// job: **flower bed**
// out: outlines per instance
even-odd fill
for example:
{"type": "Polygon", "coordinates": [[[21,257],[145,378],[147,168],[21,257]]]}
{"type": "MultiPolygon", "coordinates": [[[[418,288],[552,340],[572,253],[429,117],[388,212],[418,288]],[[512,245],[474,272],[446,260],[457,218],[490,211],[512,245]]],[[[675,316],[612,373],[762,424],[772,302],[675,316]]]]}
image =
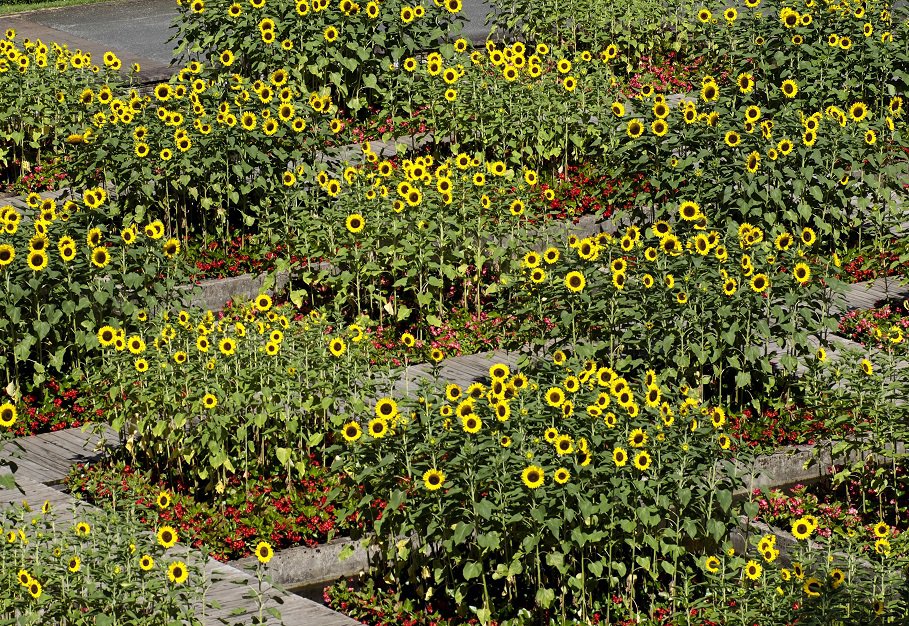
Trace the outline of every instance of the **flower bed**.
{"type": "Polygon", "coordinates": [[[905,338],[909,328],[909,301],[895,301],[882,304],[871,309],[849,311],[840,317],[837,332],[845,337],[862,345],[905,354],[905,338]]]}
{"type": "Polygon", "coordinates": [[[854,433],[856,425],[850,421],[840,421],[835,426],[831,425],[823,418],[816,415],[813,411],[793,405],[777,409],[765,409],[758,411],[748,408],[738,414],[730,415],[730,429],[738,445],[746,446],[757,452],[770,453],[781,447],[804,444],[810,445],[833,438],[854,433]]]}
{"type": "Polygon", "coordinates": [[[905,243],[897,239],[891,239],[882,243],[883,250],[868,247],[851,249],[843,260],[844,279],[850,282],[860,282],[883,277],[899,277],[904,278],[909,276],[909,267],[905,254],[905,243]]]}
{"type": "Polygon", "coordinates": [[[259,541],[264,540],[277,548],[299,545],[315,546],[356,525],[355,519],[339,519],[335,510],[342,502],[330,502],[329,498],[339,481],[315,459],[310,458],[306,472],[290,481],[285,475],[245,479],[238,475],[229,476],[223,489],[212,494],[192,489],[183,483],[162,478],[154,479],[150,472],[113,460],[90,465],[76,465],[67,480],[67,487],[74,494],[89,502],[122,511],[135,510],[136,519],[147,528],[156,529],[163,525],[172,525],[197,548],[221,561],[235,560],[251,555],[259,541]]]}
{"type": "Polygon", "coordinates": [[[90,421],[94,421],[104,417],[104,411],[100,408],[88,408],[95,406],[90,390],[81,385],[65,385],[51,379],[22,397],[21,403],[17,408],[18,418],[11,432],[16,436],[25,436],[60,430],[67,428],[78,428],[90,421]]]}

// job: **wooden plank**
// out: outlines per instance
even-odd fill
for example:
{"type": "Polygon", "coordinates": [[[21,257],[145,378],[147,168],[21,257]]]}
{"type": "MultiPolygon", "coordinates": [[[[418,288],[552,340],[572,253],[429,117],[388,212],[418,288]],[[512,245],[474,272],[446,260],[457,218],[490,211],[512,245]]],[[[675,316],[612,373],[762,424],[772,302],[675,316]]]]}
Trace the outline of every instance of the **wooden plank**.
{"type": "Polygon", "coordinates": [[[98,436],[90,432],[84,432],[79,429],[71,428],[37,436],[43,440],[52,441],[72,454],[79,454],[90,456],[97,453],[98,441],[98,436]]]}

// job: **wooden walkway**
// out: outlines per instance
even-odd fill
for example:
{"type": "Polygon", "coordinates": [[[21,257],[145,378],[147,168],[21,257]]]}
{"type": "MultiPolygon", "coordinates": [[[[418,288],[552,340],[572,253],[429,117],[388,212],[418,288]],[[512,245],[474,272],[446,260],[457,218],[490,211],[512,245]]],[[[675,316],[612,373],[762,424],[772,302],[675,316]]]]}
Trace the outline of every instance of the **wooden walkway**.
{"type": "Polygon", "coordinates": [[[835,307],[833,311],[848,311],[858,309],[872,308],[878,302],[890,299],[902,300],[909,298],[909,287],[897,277],[885,277],[849,285],[840,303],[835,307]]]}
{"type": "MultiPolygon", "coordinates": [[[[29,480],[39,484],[50,485],[57,485],[62,483],[72,466],[98,458],[104,442],[118,442],[118,436],[108,425],[95,425],[103,430],[99,434],[74,428],[15,439],[6,444],[2,457],[15,464],[15,475],[18,480],[29,480]]],[[[0,472],[10,473],[8,468],[2,468],[0,472]]]]}

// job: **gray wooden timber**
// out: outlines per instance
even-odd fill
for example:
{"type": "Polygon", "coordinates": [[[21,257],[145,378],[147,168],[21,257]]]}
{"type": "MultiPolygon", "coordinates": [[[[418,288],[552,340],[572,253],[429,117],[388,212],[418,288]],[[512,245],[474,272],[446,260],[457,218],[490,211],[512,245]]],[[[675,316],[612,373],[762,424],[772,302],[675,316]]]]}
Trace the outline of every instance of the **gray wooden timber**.
{"type": "MultiPolygon", "coordinates": [[[[14,443],[8,443],[0,452],[0,457],[16,464],[15,476],[17,480],[31,480],[39,484],[54,485],[62,483],[69,472],[70,468],[78,463],[89,461],[99,457],[101,441],[117,441],[117,434],[109,427],[101,424],[99,432],[95,432],[95,426],[91,430],[69,429],[14,439],[14,443]]],[[[9,473],[8,468],[1,470],[9,473]]]]}
{"type": "Polygon", "coordinates": [[[860,282],[849,285],[842,297],[842,302],[835,308],[841,311],[847,311],[874,307],[879,302],[891,299],[909,299],[909,285],[897,277],[882,277],[867,281],[860,282]]]}

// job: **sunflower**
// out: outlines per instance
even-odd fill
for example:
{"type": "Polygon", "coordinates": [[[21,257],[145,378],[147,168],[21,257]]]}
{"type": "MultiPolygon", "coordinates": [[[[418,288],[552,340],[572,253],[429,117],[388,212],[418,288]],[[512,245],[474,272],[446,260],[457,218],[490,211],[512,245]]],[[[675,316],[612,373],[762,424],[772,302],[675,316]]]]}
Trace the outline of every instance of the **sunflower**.
{"type": "MultiPolygon", "coordinates": [[[[482,422],[479,417],[471,412],[462,417],[462,427],[465,432],[472,434],[479,432],[482,427],[482,422]]],[[[469,408],[472,412],[472,407],[469,408]]]]}
{"type": "Polygon", "coordinates": [[[634,460],[634,464],[637,469],[643,471],[647,470],[650,466],[652,462],[652,458],[647,451],[642,451],[637,454],[634,460]]]}
{"type": "Polygon", "coordinates": [[[856,122],[859,122],[865,119],[868,115],[869,110],[867,105],[862,102],[855,102],[850,107],[848,114],[851,119],[856,122]]]}
{"type": "Polygon", "coordinates": [[[647,435],[642,429],[638,428],[631,431],[629,438],[629,442],[630,446],[636,448],[640,448],[647,444],[648,439],[647,435]]]}
{"type": "Polygon", "coordinates": [[[434,362],[438,363],[442,361],[445,357],[444,353],[441,349],[435,348],[430,351],[430,357],[434,362]]]}
{"type": "Polygon", "coordinates": [[[42,594],[42,586],[39,581],[35,579],[30,579],[29,583],[27,588],[30,595],[35,599],[39,599],[42,594]]]}
{"type": "Polygon", "coordinates": [[[79,557],[74,555],[69,560],[67,568],[71,573],[75,573],[79,571],[81,567],[81,561],[79,557]]]}
{"type": "Polygon", "coordinates": [[[259,563],[266,564],[271,560],[274,555],[274,551],[272,547],[268,542],[260,541],[255,548],[255,554],[259,562],[259,563]]]}
{"type": "Polygon", "coordinates": [[[174,238],[171,238],[164,243],[163,248],[164,255],[168,258],[173,258],[179,253],[180,249],[180,241],[174,238]]]}
{"type": "Polygon", "coordinates": [[[798,91],[798,86],[796,82],[792,79],[788,79],[783,81],[780,88],[783,94],[787,98],[792,99],[797,95],[798,91]]]}
{"type": "Polygon", "coordinates": [[[329,342],[328,343],[328,350],[336,357],[340,357],[347,349],[347,345],[341,337],[336,337],[329,342]]]}
{"type": "Polygon", "coordinates": [[[730,147],[736,147],[740,143],[741,139],[739,133],[733,130],[729,130],[724,137],[724,142],[730,147]]]}
{"type": "Polygon", "coordinates": [[[166,549],[173,547],[177,543],[178,539],[177,533],[175,529],[169,525],[165,525],[159,529],[156,536],[159,544],[166,549]]]}
{"type": "Polygon", "coordinates": [[[423,475],[423,479],[424,485],[428,490],[433,491],[440,489],[442,487],[445,480],[445,474],[437,469],[433,468],[426,471],[423,475]]]}
{"type": "Polygon", "coordinates": [[[570,471],[563,467],[559,467],[555,472],[553,477],[555,482],[559,484],[564,484],[568,482],[571,476],[570,471]]]}
{"type": "MultiPolygon", "coordinates": [[[[686,200],[679,205],[679,216],[687,222],[693,222],[698,220],[701,216],[701,207],[697,202],[693,202],[690,200],[686,200]]],[[[672,236],[668,232],[662,236],[665,239],[672,236]]]]}
{"type": "Polygon", "coordinates": [[[862,359],[860,363],[860,367],[865,374],[870,376],[873,372],[873,365],[870,360],[866,359],[862,359]]]}
{"type": "Polygon", "coordinates": [[[171,497],[170,493],[166,491],[163,491],[159,493],[156,501],[159,508],[163,510],[168,508],[171,502],[171,497]]]}
{"type": "Polygon", "coordinates": [[[12,245],[8,244],[0,244],[0,267],[4,267],[12,263],[15,257],[15,250],[12,245]]]}
{"type": "Polygon", "coordinates": [[[814,577],[808,577],[803,585],[803,590],[808,597],[815,598],[820,596],[820,592],[822,589],[822,584],[820,580],[814,577]]]}
{"type": "Polygon", "coordinates": [[[382,438],[388,433],[388,423],[386,419],[376,417],[369,422],[367,430],[372,437],[378,439],[382,438]]]}
{"type": "Polygon", "coordinates": [[[224,337],[219,342],[219,351],[226,356],[230,356],[234,354],[236,350],[237,344],[235,339],[228,337],[224,337]]]}
{"type": "Polygon", "coordinates": [[[266,312],[270,309],[272,305],[272,301],[271,297],[266,294],[260,294],[255,300],[254,304],[257,309],[262,312],[266,312]]]}
{"type": "Polygon", "coordinates": [[[794,537],[799,540],[804,540],[810,537],[814,529],[813,525],[805,517],[801,517],[792,522],[791,531],[794,537]]]}
{"type": "Polygon", "coordinates": [[[704,563],[704,567],[708,572],[713,573],[718,573],[721,563],[718,557],[714,556],[710,556],[705,559],[704,563]]]}
{"type": "MultiPolygon", "coordinates": [[[[628,460],[628,455],[626,451],[620,447],[616,447],[613,452],[613,458],[614,464],[618,467],[622,467],[626,465],[628,460]]],[[[607,414],[607,418],[613,414],[609,413],[611,414],[607,414]]]]}
{"type": "Polygon", "coordinates": [[[554,445],[556,451],[559,456],[570,454],[574,451],[574,443],[569,435],[563,434],[555,438],[554,445]]]}
{"type": "Polygon", "coordinates": [[[137,335],[132,335],[127,341],[127,347],[130,352],[135,355],[140,354],[146,350],[146,345],[144,341],[141,337],[137,335]]]}
{"type": "Polygon", "coordinates": [[[151,570],[154,566],[154,559],[149,555],[143,555],[139,561],[139,566],[143,571],[147,571],[151,570]]]}
{"type": "Polygon", "coordinates": [[[830,570],[829,574],[831,581],[831,585],[834,589],[838,589],[845,581],[846,575],[841,569],[835,568],[830,570]]]}
{"type": "Polygon", "coordinates": [[[746,162],[746,170],[752,174],[756,173],[759,168],[760,162],[760,153],[756,151],[752,151],[748,156],[746,162]]]}
{"type": "Polygon", "coordinates": [[[358,440],[362,435],[362,430],[360,426],[357,422],[347,422],[342,428],[342,435],[347,442],[353,442],[358,440]]]}
{"type": "Polygon", "coordinates": [[[34,271],[41,271],[47,267],[49,261],[48,256],[45,252],[41,251],[32,250],[28,252],[27,263],[29,268],[34,271]]]}
{"type": "Polygon", "coordinates": [[[616,117],[624,117],[625,113],[625,109],[624,105],[620,102],[613,102],[611,106],[611,110],[616,117]]]}
{"type": "Polygon", "coordinates": [[[889,556],[891,549],[891,545],[889,541],[885,538],[880,538],[875,541],[874,546],[875,553],[880,555],[889,556]]]}
{"type": "Polygon", "coordinates": [[[708,82],[704,84],[701,90],[701,97],[705,102],[709,102],[716,101],[719,97],[720,94],[718,86],[713,82],[708,82]]]}
{"type": "Polygon", "coordinates": [[[873,532],[876,538],[882,538],[886,537],[890,535],[890,529],[889,525],[882,521],[873,527],[873,532]]]}
{"type": "Polygon", "coordinates": [[[545,394],[545,400],[548,405],[552,407],[559,408],[564,403],[566,398],[565,393],[560,387],[550,387],[545,394]]]}
{"type": "Polygon", "coordinates": [[[446,387],[446,396],[448,400],[453,402],[458,401],[461,397],[463,393],[462,389],[459,385],[455,384],[448,384],[446,387]]]}
{"type": "Polygon", "coordinates": [[[187,580],[189,573],[186,564],[181,561],[173,561],[168,567],[168,579],[173,583],[178,585],[183,583],[187,580]]]}
{"type": "Polygon", "coordinates": [[[17,421],[17,409],[12,403],[6,402],[0,406],[0,426],[9,428],[17,421]]]}
{"type": "Polygon", "coordinates": [[[378,400],[375,407],[375,413],[378,418],[385,419],[390,419],[394,417],[398,414],[398,407],[396,402],[393,399],[385,397],[378,400]]]}
{"type": "Polygon", "coordinates": [[[210,393],[206,393],[202,398],[202,402],[203,406],[207,409],[212,409],[216,407],[218,403],[217,397],[210,393]]]}
{"type": "Polygon", "coordinates": [[[744,571],[746,576],[751,580],[756,580],[762,575],[763,569],[761,565],[757,561],[753,560],[749,560],[746,564],[744,571]]]}
{"type": "Polygon", "coordinates": [[[543,470],[540,466],[532,465],[524,469],[521,476],[523,483],[530,489],[536,489],[543,485],[545,479],[545,475],[543,470]]]}
{"type": "Polygon", "coordinates": [[[642,121],[638,119],[633,119],[628,122],[627,127],[627,135],[634,139],[639,138],[643,134],[644,130],[644,126],[642,121]]]}
{"type": "Polygon", "coordinates": [[[769,288],[770,284],[768,276],[762,273],[758,273],[751,277],[750,282],[751,289],[757,293],[763,293],[769,288]]]}
{"type": "Polygon", "coordinates": [[[572,292],[577,293],[582,291],[586,284],[586,280],[583,274],[578,271],[571,271],[565,276],[564,283],[567,289],[572,292]]]}
{"type": "Polygon", "coordinates": [[[810,279],[811,275],[811,271],[808,265],[804,263],[797,263],[793,270],[793,276],[797,282],[803,285],[808,283],[810,279]]]}
{"type": "Polygon", "coordinates": [[[662,119],[656,119],[651,125],[651,129],[654,135],[660,137],[664,136],[668,131],[668,124],[662,119]]]}
{"type": "Polygon", "coordinates": [[[712,18],[712,14],[709,10],[705,8],[701,8],[697,14],[698,19],[703,23],[708,23],[712,18]]]}

